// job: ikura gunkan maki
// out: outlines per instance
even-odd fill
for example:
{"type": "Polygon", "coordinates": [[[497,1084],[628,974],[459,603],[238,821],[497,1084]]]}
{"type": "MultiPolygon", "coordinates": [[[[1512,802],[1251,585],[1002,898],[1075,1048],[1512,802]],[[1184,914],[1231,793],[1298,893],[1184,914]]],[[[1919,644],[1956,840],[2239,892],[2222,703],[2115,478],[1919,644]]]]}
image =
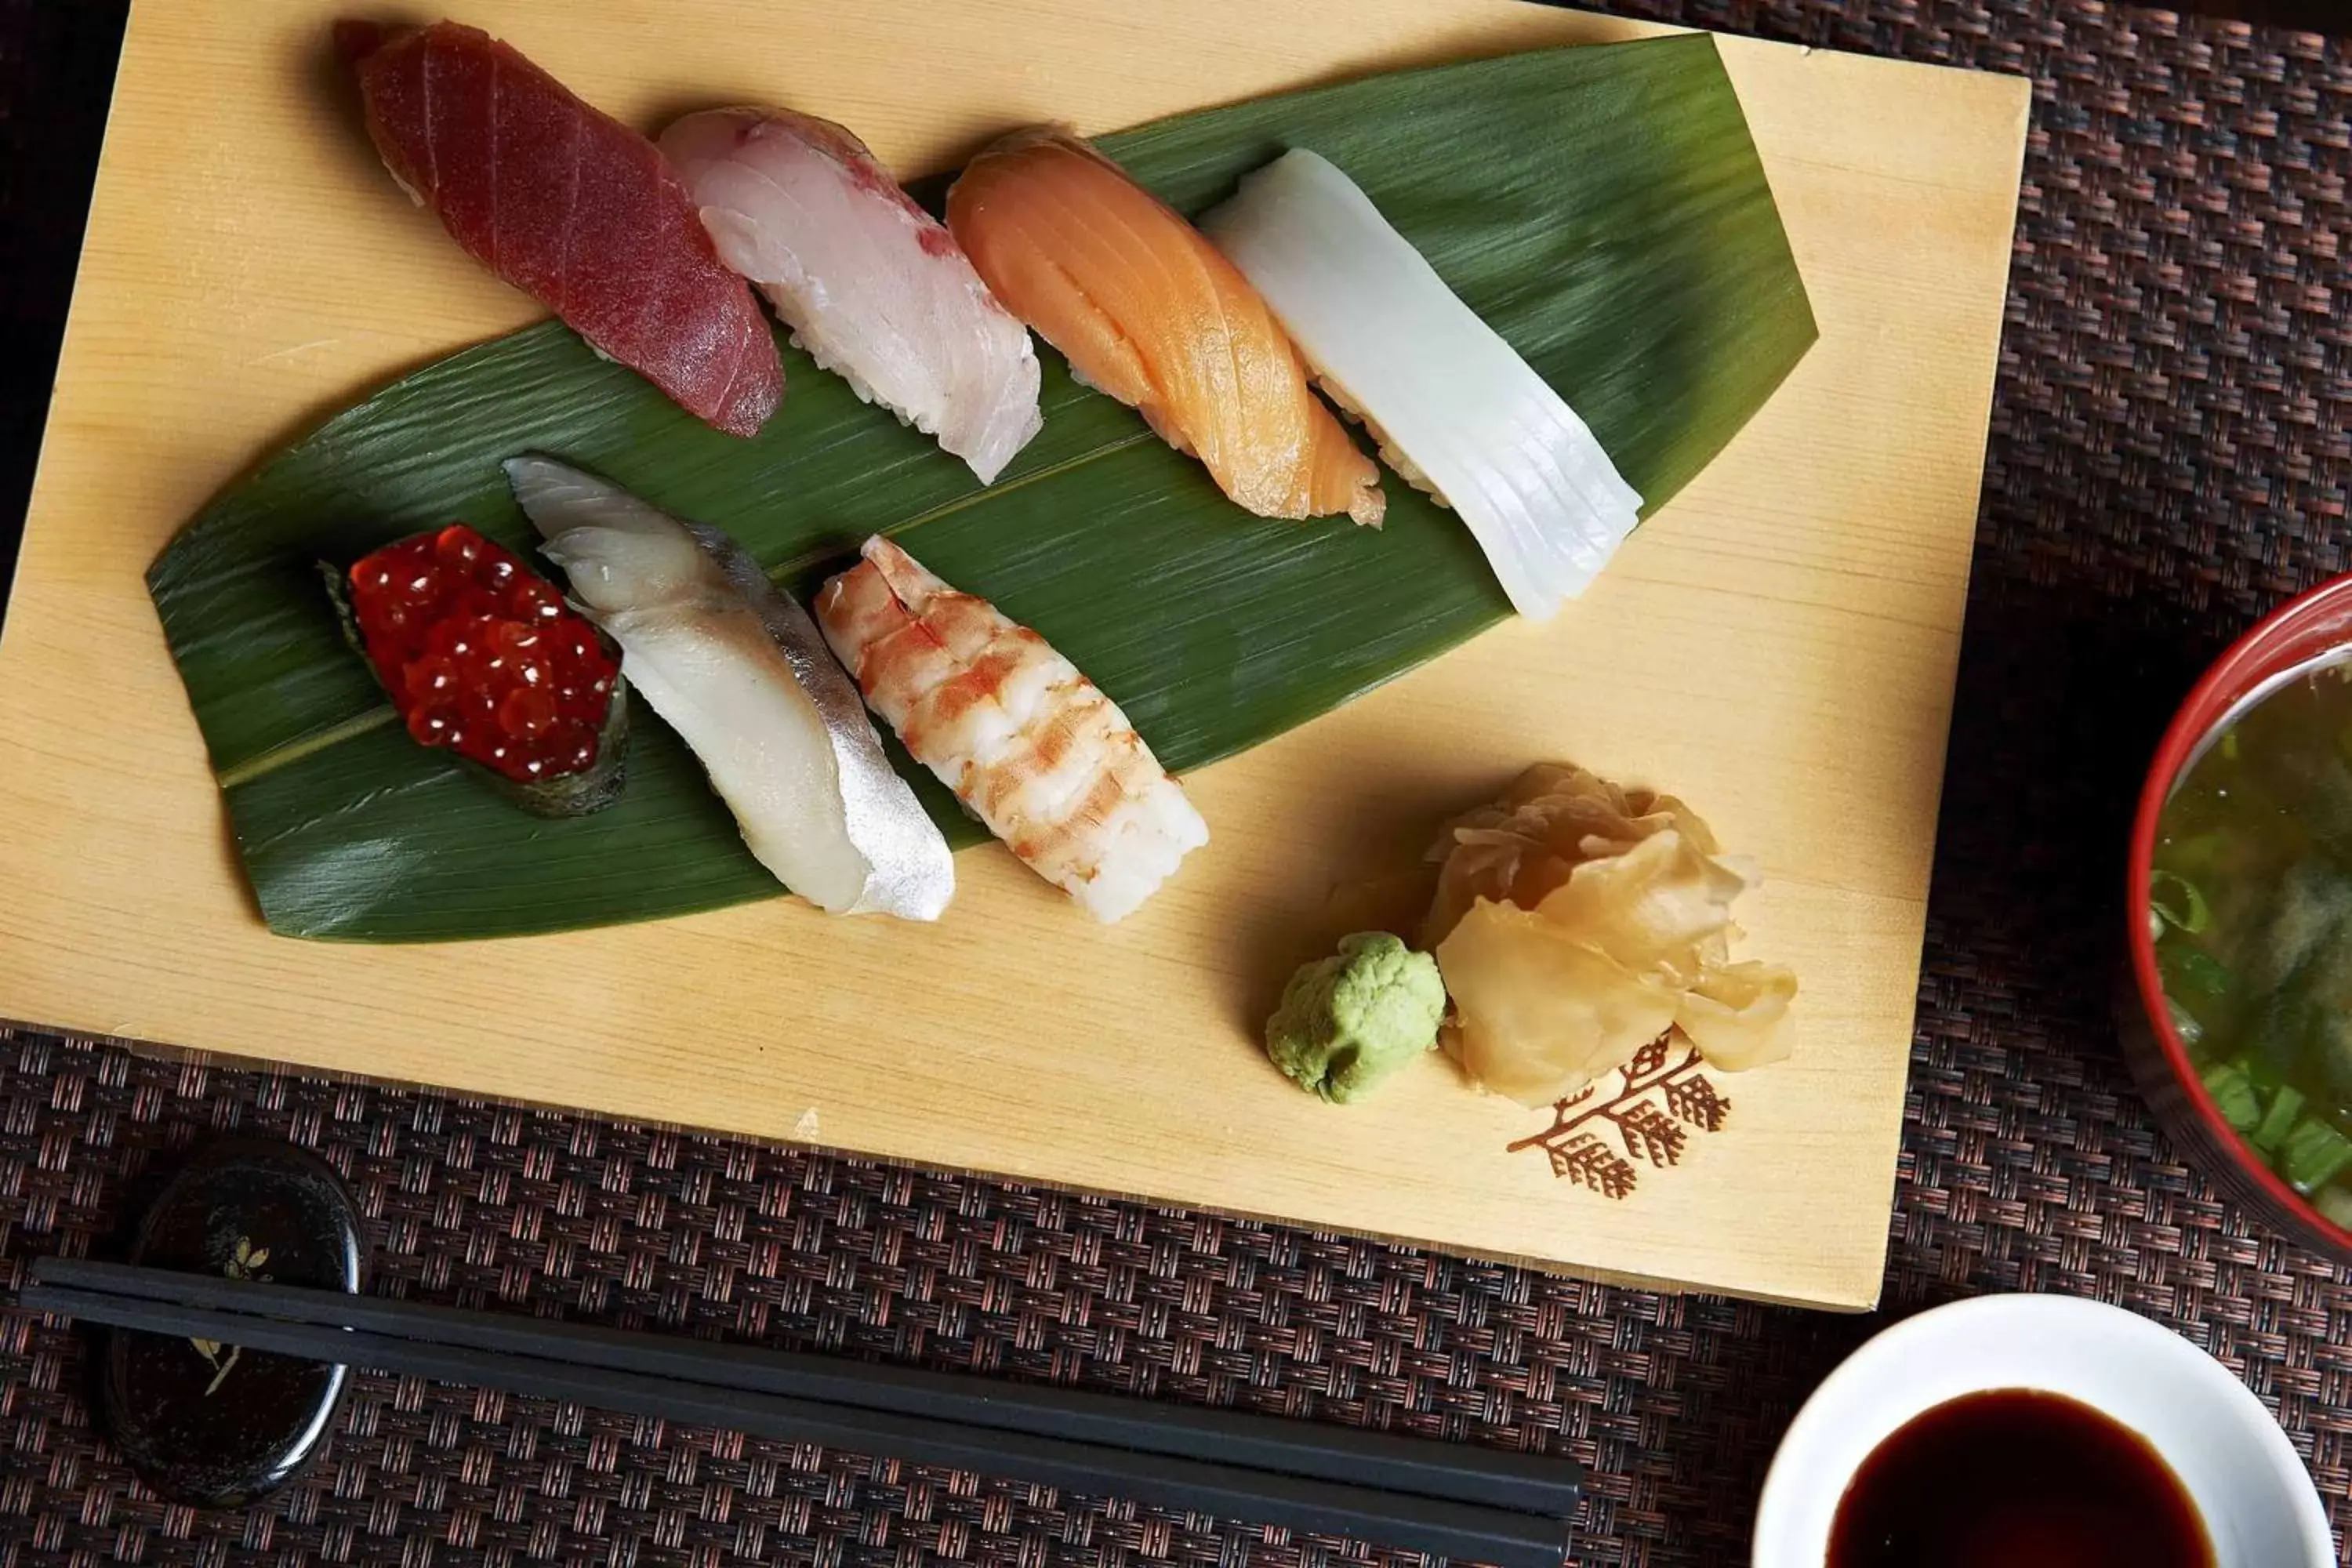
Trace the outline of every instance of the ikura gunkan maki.
{"type": "Polygon", "coordinates": [[[593,626],[512,552],[461,523],[386,545],[341,572],[326,572],[349,637],[369,663],[411,736],[422,745],[447,750],[527,809],[548,817],[583,815],[612,803],[625,783],[625,690],[617,658],[593,626]]]}

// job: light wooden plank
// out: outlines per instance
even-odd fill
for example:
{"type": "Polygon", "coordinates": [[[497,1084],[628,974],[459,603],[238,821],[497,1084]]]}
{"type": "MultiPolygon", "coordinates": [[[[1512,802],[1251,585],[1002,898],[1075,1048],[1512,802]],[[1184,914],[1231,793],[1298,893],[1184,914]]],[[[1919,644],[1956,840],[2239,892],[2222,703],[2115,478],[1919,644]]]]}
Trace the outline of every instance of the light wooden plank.
{"type": "MultiPolygon", "coordinates": [[[[962,856],[959,904],[939,929],[825,921],[790,900],[622,931],[439,949],[344,949],[269,938],[255,916],[141,573],[172,531],[236,473],[374,383],[535,314],[469,262],[383,177],[334,85],[320,0],[143,0],[134,13],[0,672],[0,1016],[768,1137],[808,1136],[835,1147],[1429,1242],[1469,1253],[1853,1309],[1875,1300],[1884,1252],[1935,819],[2028,103],[2024,82],[1732,39],[1723,41],[1822,323],[1822,342],[1731,450],[1633,541],[1590,596],[1548,628],[1510,626],[1365,700],[1191,781],[1217,838],[1139,917],[1104,933],[994,849],[962,856]],[[1727,1082],[1733,1122],[1619,1205],[1555,1181],[1537,1155],[1504,1152],[1544,1118],[1458,1089],[1434,1059],[1366,1105],[1335,1110],[1295,1092],[1265,1064],[1253,1037],[1304,932],[1333,920],[1327,895],[1402,833],[1543,756],[1671,786],[1766,866],[1748,950],[1799,967],[1805,1045],[1796,1062],[1727,1082]]],[[[1197,0],[1180,7],[1065,0],[893,0],[825,8],[723,0],[482,0],[465,10],[612,111],[648,127],[691,105],[764,98],[845,120],[905,173],[945,167],[989,132],[1045,117],[1092,130],[1388,66],[1640,35],[1638,25],[1492,0],[1197,0]]]]}

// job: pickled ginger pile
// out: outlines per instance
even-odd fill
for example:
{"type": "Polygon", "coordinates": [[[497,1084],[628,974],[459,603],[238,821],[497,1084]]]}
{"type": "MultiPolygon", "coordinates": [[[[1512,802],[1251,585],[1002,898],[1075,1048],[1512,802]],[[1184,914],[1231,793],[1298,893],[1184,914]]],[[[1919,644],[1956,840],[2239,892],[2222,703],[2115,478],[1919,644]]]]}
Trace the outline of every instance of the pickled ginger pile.
{"type": "Polygon", "coordinates": [[[1724,854],[1706,823],[1680,800],[1648,790],[1623,788],[1570,763],[1531,766],[1498,802],[1457,822],[1431,854],[1444,863],[1423,938],[1433,952],[1454,1010],[1443,1041],[1469,1076],[1489,1089],[1534,1107],[1552,1102],[1620,1067],[1669,1029],[1680,1032],[1714,1067],[1738,1071],[1785,1058],[1793,1048],[1794,973],[1775,964],[1730,959],[1733,901],[1758,883],[1753,868],[1724,854]]]}

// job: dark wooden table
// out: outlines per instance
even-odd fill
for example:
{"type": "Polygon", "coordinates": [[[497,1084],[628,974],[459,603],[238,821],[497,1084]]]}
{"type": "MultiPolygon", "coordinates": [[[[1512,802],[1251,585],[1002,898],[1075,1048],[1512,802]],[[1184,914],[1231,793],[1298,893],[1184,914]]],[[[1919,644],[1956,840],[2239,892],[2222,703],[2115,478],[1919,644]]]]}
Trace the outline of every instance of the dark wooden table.
{"type": "MultiPolygon", "coordinates": [[[[318,1149],[348,1176],[366,1212],[382,1289],[1289,1412],[1576,1454],[1595,1474],[1574,1553],[1591,1564],[1740,1563],[1762,1468],[1798,1403],[1840,1357],[1894,1314],[1988,1289],[2059,1290],[2124,1303],[2211,1349],[2281,1415],[2343,1530],[2352,1524],[2352,1274],[2269,1233],[2221,1198],[2153,1129],[2120,1068],[2107,1012],[2126,807],[2164,716],[2201,662],[2268,605],[2347,567],[2352,58],[2321,37],[2063,0],[1659,0],[1621,9],[1777,37],[2031,75],[2036,97],[1933,896],[1884,1314],[1858,1320],[1605,1288],[1353,1241],[461,1099],[173,1059],[28,1029],[0,1030],[0,1284],[38,1253],[101,1249],[178,1152],[234,1128],[318,1149]]],[[[128,1479],[91,1427],[82,1348],[71,1332],[0,1317],[0,1563],[892,1562],[1304,1561],[1338,1549],[969,1478],[387,1378],[361,1378],[320,1468],[247,1514],[207,1517],[164,1506],[128,1479]]],[[[104,102],[119,3],[0,0],[0,520],[19,515],[104,102]]],[[[2242,12],[2330,20],[2337,3],[2247,4],[2242,12]]]]}

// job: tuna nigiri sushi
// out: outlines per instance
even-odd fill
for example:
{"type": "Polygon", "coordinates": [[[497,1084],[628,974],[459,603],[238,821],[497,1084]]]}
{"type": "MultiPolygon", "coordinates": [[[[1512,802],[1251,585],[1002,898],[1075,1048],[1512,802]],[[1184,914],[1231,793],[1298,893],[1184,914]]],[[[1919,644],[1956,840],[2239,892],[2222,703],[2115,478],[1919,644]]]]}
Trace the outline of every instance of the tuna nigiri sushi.
{"type": "Polygon", "coordinates": [[[760,288],[815,363],[845,377],[862,399],[886,405],[969,464],[985,485],[1040,428],[1039,367],[1027,333],[991,294],[945,227],[911,200],[856,136],[831,121],[782,110],[745,108],[700,112],[676,122],[662,136],[659,147],[686,184],[723,261],[760,288]]]}
{"type": "Polygon", "coordinates": [[[1362,416],[1398,473],[1456,510],[1475,537],[1516,609],[1528,617],[1545,619],[1585,586],[1637,523],[1642,500],[1577,414],[1510,345],[1463,302],[1343,171],[1303,148],[1244,178],[1238,195],[1203,217],[1202,230],[1261,290],[1333,399],[1362,416]]]}
{"type": "Polygon", "coordinates": [[[1171,446],[1198,456],[1228,496],[1257,515],[1295,519],[1344,512],[1360,523],[1377,525],[1385,508],[1377,468],[1309,389],[1299,357],[1266,304],[1242,274],[1184,220],[1087,144],[1061,132],[1036,129],[1004,137],[975,158],[949,193],[948,226],[997,298],[1065,354],[1079,376],[1138,410],[1171,446]]]}
{"type": "Polygon", "coordinates": [[[457,242],[501,278],[545,304],[603,354],[639,372],[690,413],[730,435],[754,435],[782,399],[784,377],[772,333],[746,283],[721,263],[684,187],[646,138],[591,107],[511,47],[476,28],[447,22],[398,34],[362,22],[340,25],[337,40],[356,70],[370,135],[396,183],[436,215],[457,242]]]}
{"type": "Polygon", "coordinates": [[[831,913],[885,913],[913,920],[936,920],[953,895],[952,857],[942,835],[888,763],[853,686],[799,605],[772,586],[755,562],[719,531],[681,521],[602,480],[544,457],[522,457],[505,465],[517,497],[591,618],[622,648],[624,676],[693,751],[738,821],[751,851],[789,888],[831,913]]]}
{"type": "Polygon", "coordinates": [[[1118,921],[1149,898],[1191,850],[1207,842],[1207,825],[1115,704],[1034,631],[1013,623],[984,600],[959,592],[921,567],[899,547],[877,535],[864,545],[863,563],[831,580],[817,596],[816,613],[826,639],[913,756],[930,769],[1025,863],[1106,923],[1118,921]]]}

